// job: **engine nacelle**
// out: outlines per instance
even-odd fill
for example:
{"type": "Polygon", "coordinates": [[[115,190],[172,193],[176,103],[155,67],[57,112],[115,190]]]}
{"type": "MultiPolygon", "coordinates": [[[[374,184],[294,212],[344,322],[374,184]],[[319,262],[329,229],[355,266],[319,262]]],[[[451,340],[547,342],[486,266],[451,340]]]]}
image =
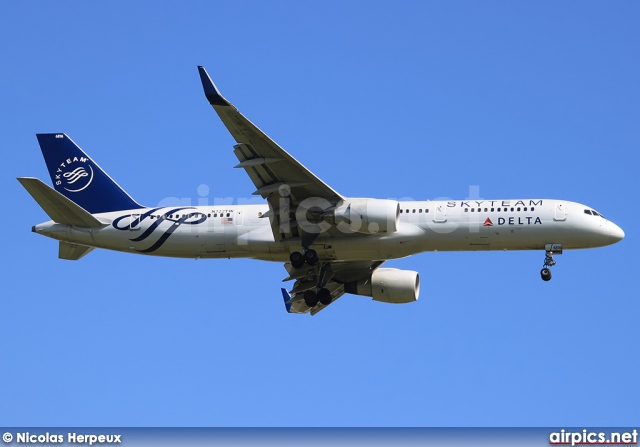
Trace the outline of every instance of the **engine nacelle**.
{"type": "Polygon", "coordinates": [[[345,284],[345,292],[353,294],[372,297],[374,300],[389,303],[407,303],[417,301],[420,289],[419,272],[387,268],[380,268],[374,271],[370,279],[356,281],[345,284]]]}
{"type": "Polygon", "coordinates": [[[393,200],[375,199],[348,199],[335,209],[325,212],[322,216],[323,220],[338,226],[338,228],[348,231],[367,234],[390,233],[397,231],[400,211],[400,206],[398,202],[393,200]]]}

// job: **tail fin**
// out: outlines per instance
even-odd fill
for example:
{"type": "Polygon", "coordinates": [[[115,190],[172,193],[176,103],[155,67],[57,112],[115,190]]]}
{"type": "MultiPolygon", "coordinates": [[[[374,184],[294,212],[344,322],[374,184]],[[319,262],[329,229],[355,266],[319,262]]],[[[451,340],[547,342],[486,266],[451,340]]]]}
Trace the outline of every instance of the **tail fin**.
{"type": "Polygon", "coordinates": [[[92,214],[115,211],[142,208],[142,206],[135,201],[78,146],[65,134],[36,134],[55,189],[57,191],[92,214]]]}

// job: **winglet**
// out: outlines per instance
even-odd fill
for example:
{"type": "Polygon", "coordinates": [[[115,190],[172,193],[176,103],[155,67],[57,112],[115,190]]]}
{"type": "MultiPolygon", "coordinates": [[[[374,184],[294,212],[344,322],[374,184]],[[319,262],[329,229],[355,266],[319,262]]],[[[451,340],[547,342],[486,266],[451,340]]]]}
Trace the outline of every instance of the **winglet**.
{"type": "Polygon", "coordinates": [[[222,96],[217,88],[206,71],[204,67],[198,65],[198,68],[205,95],[211,105],[224,106],[229,106],[233,107],[231,103],[230,103],[222,96]]]}
{"type": "Polygon", "coordinates": [[[284,299],[285,307],[288,313],[292,313],[291,310],[291,297],[287,291],[286,289],[282,288],[281,291],[284,299]]]}

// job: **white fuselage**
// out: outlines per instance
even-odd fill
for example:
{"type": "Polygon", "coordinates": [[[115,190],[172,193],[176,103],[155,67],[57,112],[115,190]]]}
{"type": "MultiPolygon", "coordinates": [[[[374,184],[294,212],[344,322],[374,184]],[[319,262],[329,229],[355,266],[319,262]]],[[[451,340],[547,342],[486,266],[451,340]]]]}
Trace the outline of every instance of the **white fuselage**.
{"type": "MultiPolygon", "coordinates": [[[[563,249],[591,248],[609,245],[620,240],[625,235],[619,227],[601,216],[584,213],[592,208],[574,202],[545,199],[523,199],[517,200],[412,201],[400,202],[401,212],[397,231],[386,234],[346,234],[342,237],[330,236],[320,233],[312,246],[322,259],[336,261],[383,260],[403,257],[426,251],[529,250],[544,250],[547,244],[561,244],[563,249]]],[[[58,224],[51,221],[34,226],[34,232],[59,240],[87,246],[148,255],[188,258],[247,258],[283,262],[288,261],[290,253],[300,249],[300,239],[294,238],[275,242],[269,218],[261,217],[270,210],[266,205],[241,205],[146,208],[93,215],[106,225],[99,228],[80,228],[58,224]]]]}

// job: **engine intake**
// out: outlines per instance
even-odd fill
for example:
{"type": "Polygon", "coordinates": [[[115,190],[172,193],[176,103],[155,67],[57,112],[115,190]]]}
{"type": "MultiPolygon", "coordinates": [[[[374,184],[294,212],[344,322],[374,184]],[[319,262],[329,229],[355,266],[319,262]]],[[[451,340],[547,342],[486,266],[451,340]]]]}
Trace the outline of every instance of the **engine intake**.
{"type": "Polygon", "coordinates": [[[373,297],[373,300],[388,303],[407,303],[417,301],[420,289],[419,272],[387,268],[380,268],[375,270],[369,279],[355,281],[345,284],[345,292],[357,295],[373,297]]]}
{"type": "Polygon", "coordinates": [[[400,211],[400,206],[398,202],[393,200],[375,199],[349,199],[334,209],[327,211],[322,215],[322,219],[330,223],[335,225],[340,229],[347,231],[367,234],[390,233],[397,231],[400,211]]]}

